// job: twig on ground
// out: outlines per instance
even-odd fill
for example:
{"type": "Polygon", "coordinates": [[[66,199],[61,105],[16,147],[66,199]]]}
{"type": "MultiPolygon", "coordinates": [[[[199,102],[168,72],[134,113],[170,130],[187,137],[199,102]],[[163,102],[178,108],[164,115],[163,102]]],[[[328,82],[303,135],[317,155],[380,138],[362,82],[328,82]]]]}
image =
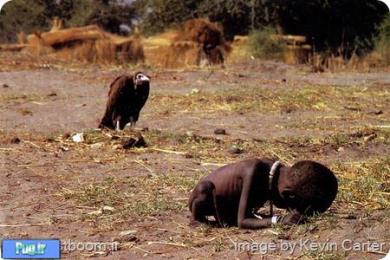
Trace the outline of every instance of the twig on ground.
{"type": "Polygon", "coordinates": [[[150,149],[155,151],[171,154],[184,155],[187,153],[185,152],[175,151],[171,150],[167,150],[156,148],[150,148],[150,149]]]}

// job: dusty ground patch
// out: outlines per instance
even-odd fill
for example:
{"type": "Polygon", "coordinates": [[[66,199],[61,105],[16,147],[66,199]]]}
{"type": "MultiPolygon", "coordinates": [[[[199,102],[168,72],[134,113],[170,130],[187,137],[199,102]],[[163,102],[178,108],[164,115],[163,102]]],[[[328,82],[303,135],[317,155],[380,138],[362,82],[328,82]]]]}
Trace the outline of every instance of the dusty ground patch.
{"type": "MultiPolygon", "coordinates": [[[[108,84],[116,75],[139,68],[111,68],[74,65],[70,67],[55,63],[16,64],[8,58],[1,61],[3,65],[0,75],[0,151],[1,155],[0,218],[0,233],[2,237],[57,237],[64,240],[109,242],[119,240],[121,250],[114,252],[69,252],[62,256],[69,258],[107,255],[113,259],[144,256],[153,257],[206,258],[210,257],[247,258],[260,255],[235,251],[233,241],[274,242],[279,245],[283,242],[298,243],[305,239],[321,242],[331,241],[340,244],[337,251],[306,250],[302,247],[295,249],[291,258],[317,259],[358,258],[376,259],[389,250],[390,206],[389,132],[390,76],[385,73],[312,74],[304,67],[293,67],[271,62],[254,62],[229,66],[225,69],[166,71],[145,69],[152,77],[152,93],[136,128],[145,138],[149,147],[129,150],[116,149],[123,139],[137,134],[128,130],[113,138],[114,133],[93,131],[103,113],[108,84]],[[328,165],[336,173],[340,183],[340,192],[335,203],[327,214],[316,218],[309,224],[289,229],[278,228],[255,231],[188,227],[188,210],[186,205],[189,192],[199,178],[222,164],[253,156],[278,158],[289,164],[302,159],[315,159],[328,165]],[[340,246],[345,239],[361,242],[371,241],[385,244],[381,250],[345,251],[340,246]],[[83,143],[74,143],[68,136],[83,131],[87,140],[83,143]],[[228,135],[214,135],[215,128],[225,128],[228,135]],[[121,231],[128,231],[129,235],[120,238],[121,231]],[[232,147],[237,148],[241,153],[230,153],[232,147]]],[[[269,251],[270,256],[282,258],[290,255],[279,250],[269,251]]]]}

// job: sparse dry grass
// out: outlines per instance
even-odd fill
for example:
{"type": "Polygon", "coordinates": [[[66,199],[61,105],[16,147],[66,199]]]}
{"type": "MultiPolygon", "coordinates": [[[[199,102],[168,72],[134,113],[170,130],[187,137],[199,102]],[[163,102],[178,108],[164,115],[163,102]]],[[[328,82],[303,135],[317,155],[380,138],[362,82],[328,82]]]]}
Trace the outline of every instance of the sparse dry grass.
{"type": "MultiPolygon", "coordinates": [[[[99,208],[106,206],[111,206],[115,208],[110,220],[126,219],[130,217],[137,217],[154,216],[172,211],[178,211],[186,209],[187,198],[186,194],[190,191],[195,184],[198,178],[185,176],[171,175],[173,174],[168,172],[162,175],[145,177],[133,177],[125,179],[109,177],[98,183],[93,183],[82,187],[78,187],[74,190],[69,189],[65,189],[61,192],[65,198],[74,200],[77,204],[99,208]]],[[[82,218],[88,217],[88,213],[87,215],[82,218]]],[[[101,215],[104,218],[108,217],[101,215]]]]}
{"type": "Polygon", "coordinates": [[[379,86],[366,88],[359,86],[354,87],[326,86],[317,86],[307,85],[302,87],[298,87],[293,91],[280,87],[276,87],[270,91],[265,91],[255,87],[243,86],[239,89],[210,92],[201,92],[196,94],[176,95],[157,94],[151,97],[152,106],[158,108],[161,113],[174,113],[179,111],[192,112],[203,112],[212,113],[221,111],[230,112],[287,112],[292,112],[297,110],[332,111],[343,111],[348,110],[361,111],[366,108],[369,109],[380,109],[387,108],[390,101],[388,88],[379,86]]]}
{"type": "Polygon", "coordinates": [[[19,104],[31,102],[39,102],[43,101],[47,99],[47,97],[36,94],[22,94],[18,95],[10,94],[0,94],[0,104],[19,104]]]}
{"type": "Polygon", "coordinates": [[[342,163],[335,164],[332,169],[338,174],[340,185],[340,191],[338,201],[342,203],[347,204],[349,209],[353,208],[355,209],[364,210],[368,212],[379,209],[388,209],[390,206],[390,182],[389,178],[390,172],[390,159],[389,155],[384,157],[347,163],[342,164],[342,163]]]}
{"type": "MultiPolygon", "coordinates": [[[[291,164],[298,158],[323,158],[327,152],[352,147],[363,152],[370,145],[388,145],[390,133],[387,129],[373,128],[358,128],[340,131],[341,121],[346,119],[351,112],[350,121],[367,117],[362,111],[368,107],[378,109],[386,109],[389,101],[388,89],[380,86],[366,88],[362,87],[314,86],[309,85],[298,88],[293,92],[287,89],[276,88],[268,92],[262,92],[252,87],[244,87],[238,90],[221,91],[184,95],[152,95],[151,105],[161,110],[156,112],[184,110],[194,112],[281,112],[287,107],[296,110],[324,111],[329,113],[342,111],[343,115],[337,123],[330,126],[325,118],[317,118],[297,124],[296,128],[311,128],[316,127],[323,130],[322,126],[334,133],[319,137],[291,137],[262,140],[243,140],[226,137],[221,139],[153,130],[142,133],[150,147],[128,151],[112,149],[125,137],[134,136],[134,132],[128,131],[118,135],[119,139],[113,139],[104,132],[91,130],[84,133],[85,142],[77,144],[61,135],[50,137],[52,142],[47,143],[48,137],[40,137],[17,133],[20,138],[50,150],[57,146],[64,146],[74,151],[74,158],[88,160],[91,152],[95,150],[92,145],[98,143],[103,143],[99,149],[102,153],[95,156],[95,162],[110,162],[113,166],[121,161],[125,160],[128,153],[139,154],[158,153],[162,151],[170,151],[199,164],[222,164],[236,161],[238,156],[227,153],[228,149],[233,145],[242,148],[245,156],[271,157],[280,159],[284,162],[291,164]]],[[[98,207],[106,205],[119,209],[111,218],[125,218],[129,215],[143,216],[154,215],[169,211],[179,211],[185,208],[187,194],[202,175],[208,172],[198,171],[196,175],[189,176],[174,172],[160,173],[147,176],[136,176],[130,179],[121,180],[111,177],[101,182],[79,187],[67,188],[61,194],[67,199],[74,200],[76,204],[98,207]]],[[[329,166],[338,174],[340,182],[340,193],[338,199],[339,204],[351,203],[349,207],[363,209],[381,209],[389,207],[390,182],[385,177],[389,175],[389,157],[384,156],[347,162],[336,162],[329,166]]],[[[38,95],[0,95],[1,103],[16,103],[40,101],[44,98],[38,95]]],[[[4,144],[10,141],[12,135],[1,131],[0,136],[4,144]]],[[[152,167],[146,163],[141,162],[143,168],[152,167]]]]}
{"type": "MultiPolygon", "coordinates": [[[[204,226],[198,229],[178,228],[172,231],[171,237],[152,237],[159,242],[173,244],[185,249],[208,250],[214,252],[225,252],[232,249],[230,238],[248,241],[259,239],[260,233],[275,240],[288,236],[291,240],[308,236],[317,237],[322,231],[336,230],[344,218],[366,216],[375,211],[387,210],[390,206],[390,156],[380,150],[388,151],[390,132],[388,127],[389,91],[387,86],[319,86],[305,84],[301,86],[285,86],[277,84],[267,91],[253,86],[239,86],[233,89],[189,94],[175,94],[153,93],[149,102],[151,117],[181,113],[185,116],[189,113],[219,115],[224,116],[239,113],[254,115],[283,113],[286,117],[301,112],[312,113],[312,118],[284,122],[282,126],[288,130],[317,129],[321,134],[317,136],[290,136],[264,139],[238,138],[230,136],[202,136],[195,134],[153,129],[141,132],[149,147],[126,150],[117,147],[125,138],[137,136],[134,131],[127,130],[121,133],[84,130],[84,143],[75,143],[64,133],[39,134],[17,129],[0,131],[0,155],[22,158],[28,153],[48,157],[45,162],[21,160],[13,171],[17,172],[21,169],[27,169],[38,175],[47,177],[46,170],[54,175],[49,177],[61,184],[53,196],[72,209],[72,215],[66,221],[83,224],[87,223],[94,227],[94,233],[118,232],[117,224],[123,224],[120,228],[133,229],[132,223],[140,223],[144,220],[158,219],[176,226],[176,217],[188,214],[187,203],[188,195],[199,179],[218,166],[250,157],[272,157],[290,165],[300,159],[313,159],[325,162],[338,176],[340,188],[338,196],[330,211],[314,218],[311,223],[289,229],[278,228],[250,233],[241,233],[237,228],[217,229],[204,226]],[[232,145],[241,148],[244,152],[240,155],[228,153],[232,145]],[[20,144],[13,144],[11,140],[17,136],[21,140],[20,144]],[[113,210],[100,211],[105,206],[112,206],[113,210]],[[356,152],[356,156],[347,157],[344,153],[356,152]],[[378,153],[371,153],[372,149],[379,149],[378,153]],[[377,124],[371,125],[371,119],[377,124]],[[124,176],[123,171],[130,171],[124,176]],[[86,168],[87,163],[92,169],[86,168]]],[[[47,97],[36,95],[15,95],[1,94],[0,105],[4,106],[46,101],[47,97]]],[[[301,259],[343,259],[345,253],[339,252],[303,252],[301,259]]],[[[140,242],[124,243],[122,249],[137,250],[132,246],[146,247],[150,238],[145,238],[140,242]]],[[[139,228],[140,238],[147,232],[139,228]]]]}
{"type": "MultiPolygon", "coordinates": [[[[80,159],[88,156],[92,144],[98,142],[104,142],[104,156],[94,158],[98,161],[107,161],[112,155],[112,164],[126,159],[126,153],[145,154],[159,152],[153,149],[157,148],[161,151],[179,152],[181,156],[189,160],[196,161],[200,164],[211,163],[218,163],[222,164],[235,161],[237,156],[229,154],[227,150],[232,144],[242,147],[247,155],[262,157],[271,157],[279,159],[286,163],[291,164],[298,158],[313,158],[324,153],[324,147],[336,152],[341,147],[356,146],[363,151],[368,144],[381,144],[388,145],[389,131],[381,130],[366,130],[360,133],[348,134],[335,134],[319,138],[282,138],[267,140],[240,140],[227,138],[223,140],[207,137],[180,135],[167,132],[155,131],[145,132],[144,136],[150,147],[126,152],[121,151],[113,152],[111,146],[119,141],[112,140],[105,135],[98,131],[92,131],[86,134],[86,144],[73,144],[67,140],[62,141],[80,152],[76,156],[80,159]],[[375,134],[376,138],[365,142],[365,137],[372,135],[375,134]]],[[[137,161],[142,167],[151,173],[145,176],[134,176],[124,179],[111,176],[99,182],[64,189],[61,193],[63,197],[79,205],[95,207],[111,206],[116,209],[112,214],[99,216],[87,214],[83,215],[83,219],[93,218],[95,220],[110,221],[132,217],[154,216],[170,212],[178,212],[186,209],[187,197],[189,192],[200,178],[208,173],[206,170],[199,170],[189,175],[174,171],[164,172],[154,172],[151,165],[146,161],[137,161]]],[[[346,206],[350,210],[356,210],[371,211],[390,207],[390,183],[388,179],[390,172],[390,157],[384,155],[380,157],[370,158],[353,161],[336,161],[328,166],[338,175],[340,190],[335,208],[346,206]]],[[[122,137],[131,135],[131,132],[127,132],[122,137]]]]}

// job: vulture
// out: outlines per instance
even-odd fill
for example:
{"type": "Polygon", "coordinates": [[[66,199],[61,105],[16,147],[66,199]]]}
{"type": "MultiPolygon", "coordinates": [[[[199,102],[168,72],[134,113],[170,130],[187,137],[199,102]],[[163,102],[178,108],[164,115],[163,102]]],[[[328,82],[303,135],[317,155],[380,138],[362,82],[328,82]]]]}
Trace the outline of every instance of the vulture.
{"type": "Polygon", "coordinates": [[[105,113],[100,123],[99,128],[106,128],[110,129],[123,130],[126,124],[130,123],[130,127],[134,127],[138,120],[140,112],[146,102],[149,95],[150,83],[150,78],[141,72],[137,72],[134,76],[124,75],[117,77],[110,85],[105,113]]]}

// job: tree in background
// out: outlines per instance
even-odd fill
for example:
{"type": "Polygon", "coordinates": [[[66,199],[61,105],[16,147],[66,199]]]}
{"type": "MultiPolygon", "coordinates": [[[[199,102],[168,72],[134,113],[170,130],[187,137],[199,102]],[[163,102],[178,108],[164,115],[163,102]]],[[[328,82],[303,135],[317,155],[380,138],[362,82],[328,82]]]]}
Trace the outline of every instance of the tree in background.
{"type": "Polygon", "coordinates": [[[122,1],[112,0],[60,0],[56,1],[52,0],[14,0],[7,4],[2,10],[0,17],[0,42],[15,42],[17,33],[21,31],[27,33],[31,33],[35,31],[46,31],[50,29],[52,21],[54,17],[60,17],[66,26],[82,26],[92,24],[96,24],[108,31],[115,33],[120,33],[120,26],[123,24],[131,27],[133,22],[136,17],[135,9],[130,5],[125,5],[122,1]]]}
{"type": "MultiPolygon", "coordinates": [[[[90,0],[77,1],[73,0],[61,0],[57,1],[51,1],[51,3],[56,2],[47,16],[51,20],[53,15],[59,17],[65,22],[65,26],[73,27],[86,25],[88,21],[87,20],[89,16],[91,16],[97,5],[96,2],[94,3],[90,0]]],[[[51,0],[46,0],[49,1],[51,0]]]]}
{"type": "MultiPolygon", "coordinates": [[[[236,34],[246,34],[249,32],[251,24],[251,18],[250,14],[252,9],[251,1],[243,0],[145,0],[138,0],[134,3],[141,19],[143,32],[146,34],[152,34],[160,32],[168,28],[176,26],[189,19],[195,18],[206,17],[210,19],[210,21],[219,23],[223,26],[225,37],[231,41],[236,34]]],[[[256,3],[261,0],[251,0],[256,3]]]]}
{"type": "Polygon", "coordinates": [[[131,27],[136,20],[145,35],[155,34],[192,18],[208,17],[212,22],[218,22],[223,26],[225,37],[232,41],[235,34],[246,35],[252,30],[264,28],[271,25],[280,33],[305,35],[317,51],[325,51],[348,58],[354,53],[359,55],[371,50],[374,46],[375,40],[378,33],[378,26],[389,11],[385,4],[377,0],[232,0],[138,0],[134,1],[122,0],[14,0],[5,6],[0,17],[0,41],[14,41],[17,33],[22,31],[29,33],[35,30],[46,30],[50,28],[51,19],[56,16],[62,18],[67,26],[79,26],[91,24],[97,24],[106,30],[115,33],[120,33],[121,24],[131,27]]]}
{"type": "Polygon", "coordinates": [[[46,31],[50,29],[52,21],[54,17],[59,17],[64,20],[65,24],[69,26],[77,26],[86,25],[88,16],[92,13],[93,7],[93,3],[89,0],[82,1],[68,0],[53,1],[53,0],[14,0],[8,3],[2,10],[0,17],[0,27],[1,31],[0,36],[0,41],[5,42],[11,42],[16,40],[16,34],[22,31],[26,33],[31,33],[35,31],[46,31]]]}
{"type": "Polygon", "coordinates": [[[0,20],[0,42],[10,42],[16,40],[16,36],[18,32],[23,31],[31,32],[35,30],[48,28],[49,24],[44,14],[45,10],[45,6],[41,2],[37,1],[21,0],[14,0],[14,1],[7,3],[1,11],[0,20]]]}
{"type": "Polygon", "coordinates": [[[93,10],[87,18],[84,24],[95,24],[99,26],[105,30],[113,33],[122,34],[121,25],[126,25],[131,28],[133,22],[137,17],[135,8],[131,5],[127,5],[117,1],[113,0],[101,0],[97,2],[93,10]]]}
{"type": "Polygon", "coordinates": [[[223,25],[225,37],[231,41],[236,34],[248,34],[251,30],[258,29],[271,25],[280,33],[305,35],[317,51],[326,51],[349,58],[354,53],[359,55],[371,50],[374,46],[374,39],[378,32],[377,28],[388,11],[386,5],[377,0],[245,0],[150,0],[138,0],[136,3],[138,12],[141,13],[143,29],[147,34],[152,34],[176,25],[190,18],[207,17],[212,21],[223,25]]]}
{"type": "Polygon", "coordinates": [[[374,39],[378,32],[377,27],[383,20],[388,11],[385,4],[376,0],[313,0],[309,1],[301,0],[279,0],[273,2],[272,8],[277,8],[277,22],[282,29],[284,33],[305,35],[308,39],[318,51],[328,51],[332,53],[341,55],[348,59],[354,53],[360,55],[371,50],[374,46],[374,39]]]}
{"type": "Polygon", "coordinates": [[[137,0],[134,4],[140,17],[142,30],[147,35],[158,33],[163,31],[166,29],[176,25],[176,26],[185,21],[192,18],[199,18],[199,10],[200,4],[204,1],[190,0],[137,0]]]}
{"type": "Polygon", "coordinates": [[[379,28],[379,34],[376,40],[376,44],[375,48],[378,53],[382,56],[384,61],[386,65],[390,65],[390,14],[388,14],[379,28]]]}
{"type": "Polygon", "coordinates": [[[212,1],[208,0],[202,2],[201,8],[200,12],[208,17],[211,21],[220,23],[223,26],[225,38],[229,41],[233,40],[234,36],[238,34],[244,35],[248,33],[251,28],[251,5],[255,1],[239,0],[220,0],[212,1]]]}

